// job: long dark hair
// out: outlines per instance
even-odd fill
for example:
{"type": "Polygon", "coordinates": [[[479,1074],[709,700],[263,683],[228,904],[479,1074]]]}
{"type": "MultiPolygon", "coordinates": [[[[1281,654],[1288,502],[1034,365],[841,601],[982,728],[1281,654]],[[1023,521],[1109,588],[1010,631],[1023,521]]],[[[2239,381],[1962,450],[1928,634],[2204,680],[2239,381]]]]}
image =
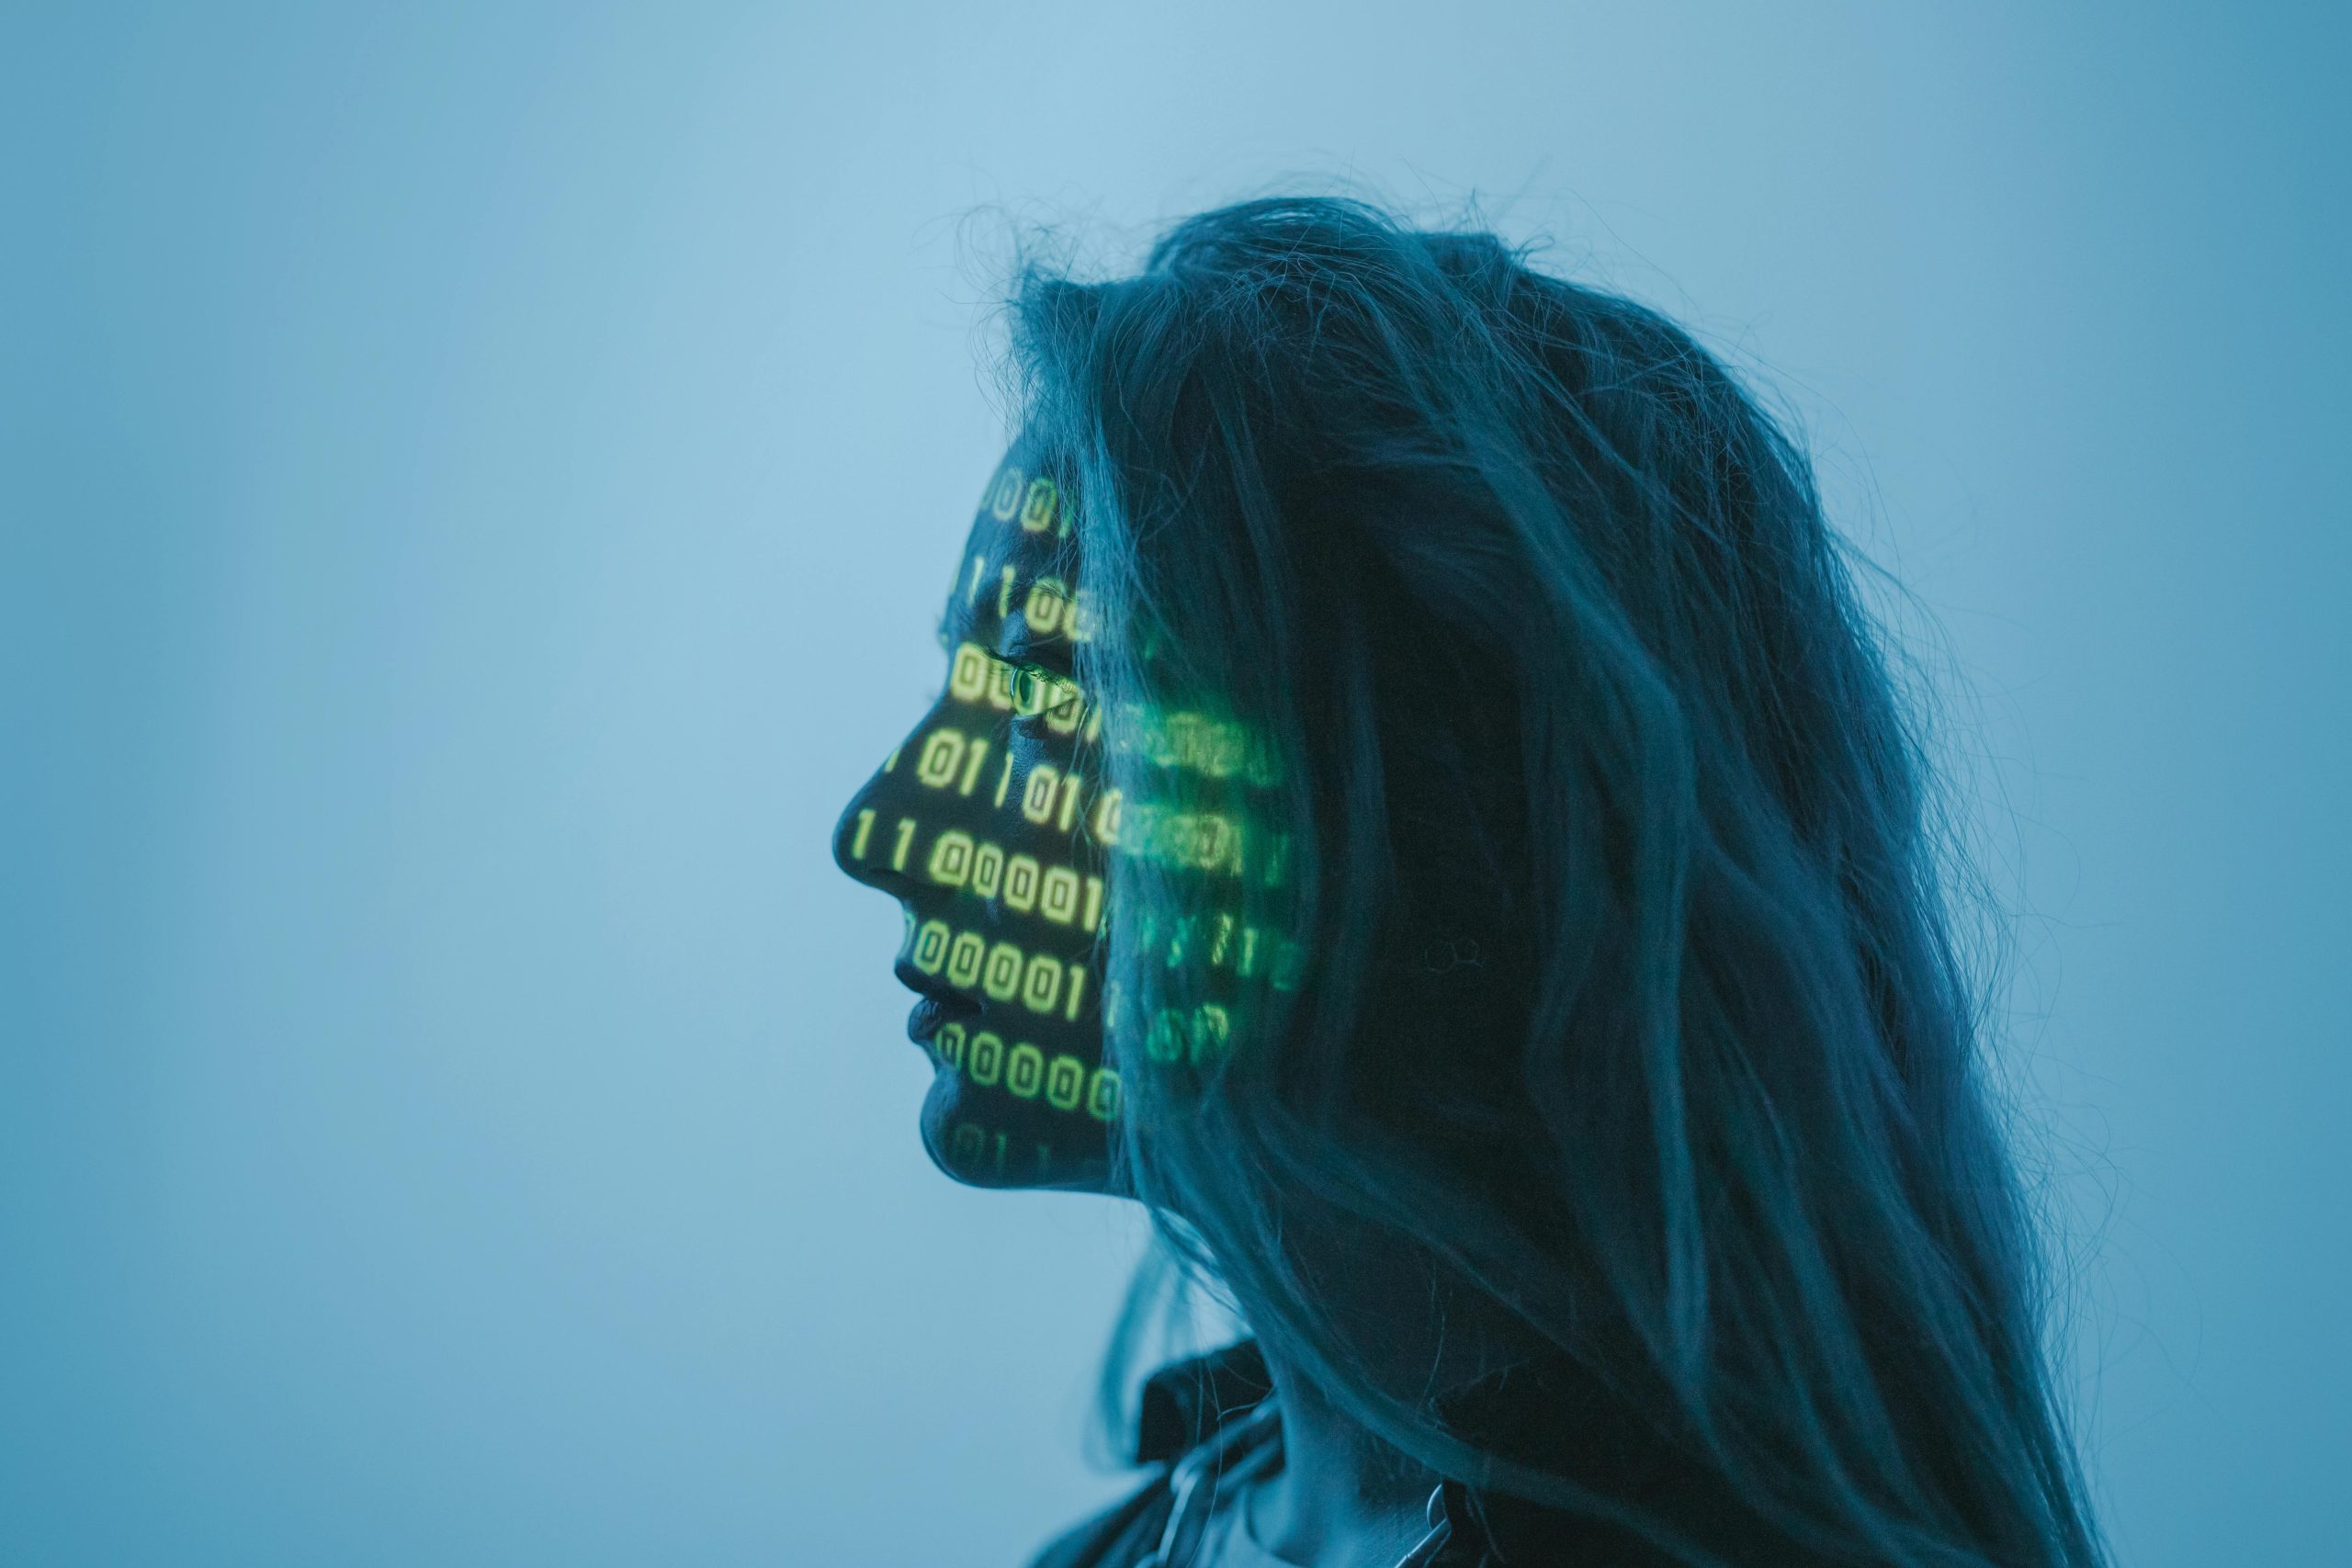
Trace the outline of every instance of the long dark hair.
{"type": "Polygon", "coordinates": [[[1020,264],[1009,317],[1018,411],[1078,496],[1074,541],[1097,629],[1078,667],[1109,719],[1108,775],[1129,807],[1114,882],[1109,1049],[1130,1086],[1118,1151],[1125,1179],[1267,1340],[1375,1437],[1443,1475],[1599,1520],[1674,1562],[2092,1565],[2103,1558],[2046,1365],[2037,1239],[1985,1074],[1977,985],[1958,954],[1921,743],[1799,447],[1720,362],[1656,310],[1541,272],[1487,231],[1428,231],[1357,199],[1256,199],[1178,222],[1133,276],[1087,283],[1035,258],[1020,264]],[[1521,1406],[1515,1437],[1433,1388],[1428,1356],[1458,1325],[1521,1406]],[[1425,1303],[1428,1321],[1397,1325],[1396,1302],[1425,1303]]]}

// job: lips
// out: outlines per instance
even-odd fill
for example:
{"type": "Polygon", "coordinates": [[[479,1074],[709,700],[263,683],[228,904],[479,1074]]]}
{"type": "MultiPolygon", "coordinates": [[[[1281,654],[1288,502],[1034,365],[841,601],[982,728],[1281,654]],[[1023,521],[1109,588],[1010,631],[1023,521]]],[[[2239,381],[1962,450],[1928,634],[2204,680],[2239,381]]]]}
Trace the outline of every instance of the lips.
{"type": "Polygon", "coordinates": [[[983,1010],[980,1001],[941,983],[901,959],[893,969],[899,982],[919,994],[921,998],[910,1014],[908,1031],[911,1039],[925,1043],[942,1024],[951,1020],[976,1016],[983,1010]]]}

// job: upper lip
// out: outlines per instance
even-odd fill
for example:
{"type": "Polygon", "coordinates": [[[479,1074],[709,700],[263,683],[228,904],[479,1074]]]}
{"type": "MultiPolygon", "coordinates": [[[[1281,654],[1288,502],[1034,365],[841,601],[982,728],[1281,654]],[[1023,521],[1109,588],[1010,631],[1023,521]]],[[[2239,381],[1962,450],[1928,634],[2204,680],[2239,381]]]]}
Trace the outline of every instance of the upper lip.
{"type": "Polygon", "coordinates": [[[978,998],[949,986],[916,968],[908,959],[900,957],[894,965],[894,974],[902,985],[923,997],[937,1001],[951,1013],[962,1015],[977,1014],[982,1010],[982,1005],[978,998]]]}

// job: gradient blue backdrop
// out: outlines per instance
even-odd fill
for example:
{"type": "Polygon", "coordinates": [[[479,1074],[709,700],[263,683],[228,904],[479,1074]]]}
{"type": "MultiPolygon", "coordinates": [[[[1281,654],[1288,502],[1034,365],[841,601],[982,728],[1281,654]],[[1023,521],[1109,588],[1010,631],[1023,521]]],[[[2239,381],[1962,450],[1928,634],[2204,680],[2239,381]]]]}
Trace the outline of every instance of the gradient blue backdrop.
{"type": "Polygon", "coordinates": [[[2342,7],[2258,5],[1203,4],[1159,6],[9,7],[0,53],[0,1559],[13,1564],[1005,1563],[1120,1483],[1080,1460],[1085,1389],[1136,1228],[1102,1201],[964,1192],[928,1168],[912,1133],[925,1068],[901,1034],[895,911],[830,868],[832,812],[940,678],[930,618],[1000,430],[973,366],[997,224],[959,220],[979,204],[1099,223],[1115,254],[1159,217],[1331,175],[1440,208],[1474,190],[1509,232],[1557,236],[1556,263],[1662,304],[1782,388],[1816,442],[1841,522],[1918,591],[1968,688],[1960,763],[2019,920],[2010,1048],[2052,1111],[2051,1190],[2073,1222],[2071,1376],[2122,1561],[2147,1568],[2348,1562],[2340,1492],[2352,1463],[2346,1049],[2346,29],[2342,7]]]}

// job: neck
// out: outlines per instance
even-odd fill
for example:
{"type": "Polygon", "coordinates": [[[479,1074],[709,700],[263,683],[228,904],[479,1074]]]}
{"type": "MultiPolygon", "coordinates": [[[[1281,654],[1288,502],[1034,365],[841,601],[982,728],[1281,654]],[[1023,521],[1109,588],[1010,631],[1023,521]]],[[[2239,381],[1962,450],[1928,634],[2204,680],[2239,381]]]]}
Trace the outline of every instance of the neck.
{"type": "Polygon", "coordinates": [[[1286,1562],[1318,1568],[1389,1568],[1426,1533],[1425,1507],[1438,1477],[1378,1439],[1329,1402],[1295,1367],[1261,1342],[1281,1408],[1283,1458],[1281,1469],[1262,1483],[1250,1513],[1261,1546],[1286,1562]]]}

